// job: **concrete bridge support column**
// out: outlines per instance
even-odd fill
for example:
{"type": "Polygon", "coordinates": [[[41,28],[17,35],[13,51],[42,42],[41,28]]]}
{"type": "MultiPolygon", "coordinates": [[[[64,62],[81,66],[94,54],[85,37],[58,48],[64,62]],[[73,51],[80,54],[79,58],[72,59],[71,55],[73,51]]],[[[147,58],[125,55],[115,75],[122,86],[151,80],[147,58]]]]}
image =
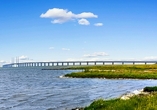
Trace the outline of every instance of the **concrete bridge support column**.
{"type": "Polygon", "coordinates": [[[96,61],[95,64],[96,66],[96,61]]]}
{"type": "Polygon", "coordinates": [[[103,65],[105,65],[105,62],[103,62],[103,65]]]}

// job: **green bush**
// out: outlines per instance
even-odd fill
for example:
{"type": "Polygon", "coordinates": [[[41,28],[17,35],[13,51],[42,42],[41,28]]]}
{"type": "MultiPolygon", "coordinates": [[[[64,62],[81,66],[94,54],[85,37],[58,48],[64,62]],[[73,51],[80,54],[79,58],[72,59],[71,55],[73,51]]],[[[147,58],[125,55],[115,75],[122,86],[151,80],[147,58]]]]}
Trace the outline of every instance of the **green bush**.
{"type": "Polygon", "coordinates": [[[144,88],[144,92],[153,92],[157,91],[157,86],[153,87],[146,87],[144,88]]]}

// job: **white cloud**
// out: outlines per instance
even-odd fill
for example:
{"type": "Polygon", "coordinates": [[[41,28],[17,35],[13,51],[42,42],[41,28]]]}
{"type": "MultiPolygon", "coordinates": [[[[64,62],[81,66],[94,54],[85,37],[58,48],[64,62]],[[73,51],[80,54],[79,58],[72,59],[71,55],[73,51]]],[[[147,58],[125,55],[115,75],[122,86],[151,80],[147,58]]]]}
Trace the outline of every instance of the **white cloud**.
{"type": "Polygon", "coordinates": [[[50,22],[54,23],[58,23],[61,24],[71,20],[81,19],[90,18],[98,18],[98,16],[90,12],[83,12],[79,14],[74,14],[73,12],[66,10],[68,9],[53,8],[51,9],[50,9],[45,13],[43,13],[39,16],[42,18],[49,18],[54,19],[50,22]]]}
{"type": "Polygon", "coordinates": [[[30,59],[26,56],[23,55],[19,57],[19,60],[26,60],[30,59]]]}
{"type": "Polygon", "coordinates": [[[94,13],[88,12],[83,12],[83,13],[75,15],[77,19],[78,18],[98,18],[98,16],[93,14],[94,13]]]}
{"type": "Polygon", "coordinates": [[[1,59],[0,63],[6,63],[6,61],[2,60],[1,59]]]}
{"type": "Polygon", "coordinates": [[[93,24],[96,26],[103,26],[103,23],[97,23],[93,24]]]}
{"type": "Polygon", "coordinates": [[[81,25],[90,25],[89,21],[85,19],[81,19],[77,21],[79,22],[78,23],[81,25]]]}
{"type": "Polygon", "coordinates": [[[107,58],[103,58],[91,57],[93,58],[89,57],[85,57],[81,58],[69,58],[65,61],[110,61],[112,59],[107,58]]]}
{"type": "Polygon", "coordinates": [[[62,48],[62,50],[66,51],[70,51],[70,49],[66,48],[62,48]]]}
{"type": "Polygon", "coordinates": [[[104,56],[108,56],[108,54],[104,52],[96,52],[92,54],[88,54],[82,55],[85,57],[95,57],[104,56]]]}
{"type": "Polygon", "coordinates": [[[145,57],[144,60],[157,61],[157,56],[148,56],[150,57],[145,57]]]}
{"type": "Polygon", "coordinates": [[[53,50],[55,48],[53,47],[49,47],[50,50],[53,50]]]}

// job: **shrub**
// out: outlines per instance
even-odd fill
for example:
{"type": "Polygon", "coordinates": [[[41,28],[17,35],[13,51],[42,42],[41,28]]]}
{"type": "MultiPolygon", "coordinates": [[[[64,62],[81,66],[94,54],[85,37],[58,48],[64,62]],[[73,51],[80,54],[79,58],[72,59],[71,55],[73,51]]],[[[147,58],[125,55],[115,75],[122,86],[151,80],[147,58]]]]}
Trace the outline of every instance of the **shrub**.
{"type": "Polygon", "coordinates": [[[157,91],[157,86],[153,86],[155,87],[146,87],[144,88],[144,92],[153,92],[157,91]]]}

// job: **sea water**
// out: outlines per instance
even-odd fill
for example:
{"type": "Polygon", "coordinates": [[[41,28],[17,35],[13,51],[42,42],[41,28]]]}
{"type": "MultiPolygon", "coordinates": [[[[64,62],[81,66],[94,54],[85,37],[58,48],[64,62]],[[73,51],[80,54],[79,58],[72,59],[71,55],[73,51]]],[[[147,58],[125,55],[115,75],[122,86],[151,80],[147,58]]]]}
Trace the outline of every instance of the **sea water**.
{"type": "Polygon", "coordinates": [[[125,79],[100,79],[94,78],[96,79],[86,78],[85,79],[79,78],[61,78],[60,76],[64,75],[68,73],[75,72],[72,70],[52,70],[30,69],[0,69],[0,110],[71,110],[72,108],[89,106],[88,105],[93,101],[101,98],[106,99],[116,98],[122,96],[122,95],[132,91],[144,88],[146,86],[156,86],[157,84],[157,80],[147,80],[125,79]]]}

